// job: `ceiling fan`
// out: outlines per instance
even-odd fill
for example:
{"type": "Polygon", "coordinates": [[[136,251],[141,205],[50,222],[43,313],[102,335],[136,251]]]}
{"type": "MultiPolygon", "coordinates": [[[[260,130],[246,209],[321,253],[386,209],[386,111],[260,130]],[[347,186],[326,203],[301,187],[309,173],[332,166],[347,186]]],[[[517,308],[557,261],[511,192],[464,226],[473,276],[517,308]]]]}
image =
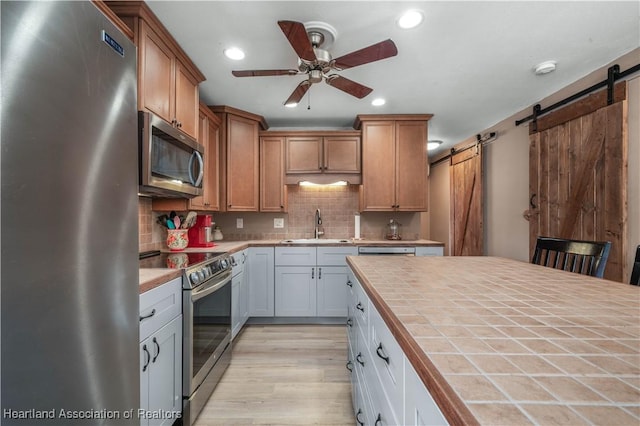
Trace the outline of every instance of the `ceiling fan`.
{"type": "Polygon", "coordinates": [[[298,63],[298,70],[292,69],[258,70],[247,70],[231,71],[235,77],[252,77],[261,76],[298,75],[305,74],[309,77],[300,83],[289,97],[284,104],[290,106],[295,106],[304,96],[312,84],[324,81],[330,85],[360,99],[368,95],[373,89],[334,73],[328,74],[333,71],[339,71],[391,57],[397,55],[398,51],[393,41],[389,39],[350,53],[334,59],[328,51],[321,48],[325,40],[323,31],[312,28],[307,30],[303,23],[292,21],[278,21],[278,24],[299,58],[298,63]]]}

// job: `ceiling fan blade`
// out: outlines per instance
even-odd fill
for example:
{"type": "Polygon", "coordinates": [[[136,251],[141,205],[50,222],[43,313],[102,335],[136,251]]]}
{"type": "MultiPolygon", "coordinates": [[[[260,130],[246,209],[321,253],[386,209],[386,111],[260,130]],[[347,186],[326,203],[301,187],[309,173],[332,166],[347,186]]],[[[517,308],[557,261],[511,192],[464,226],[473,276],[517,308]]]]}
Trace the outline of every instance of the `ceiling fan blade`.
{"type": "Polygon", "coordinates": [[[311,84],[308,80],[304,80],[299,84],[290,96],[285,102],[284,105],[293,104],[293,103],[298,104],[304,96],[309,89],[311,84]]]}
{"type": "Polygon", "coordinates": [[[336,74],[334,74],[327,77],[326,80],[327,84],[328,84],[349,94],[360,99],[366,97],[373,89],[351,80],[336,74]]]}
{"type": "Polygon", "coordinates": [[[316,56],[304,26],[302,23],[293,21],[278,21],[278,24],[286,37],[298,56],[300,58],[307,61],[312,62],[316,60],[316,56]]]}
{"type": "Polygon", "coordinates": [[[232,71],[232,74],[236,77],[249,77],[268,76],[291,75],[296,75],[300,73],[296,70],[289,70],[282,69],[278,70],[240,70],[232,71]]]}
{"type": "Polygon", "coordinates": [[[391,39],[386,40],[370,46],[350,53],[335,59],[334,64],[335,68],[340,70],[354,67],[394,56],[398,53],[397,49],[394,43],[391,39]]]}

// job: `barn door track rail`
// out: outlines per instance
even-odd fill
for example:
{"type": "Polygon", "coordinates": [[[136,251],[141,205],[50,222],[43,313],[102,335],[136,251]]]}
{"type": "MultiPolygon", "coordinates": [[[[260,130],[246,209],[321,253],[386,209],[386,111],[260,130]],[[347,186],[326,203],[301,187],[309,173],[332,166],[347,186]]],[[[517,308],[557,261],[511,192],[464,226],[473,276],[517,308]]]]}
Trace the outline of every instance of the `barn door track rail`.
{"type": "Polygon", "coordinates": [[[607,87],[607,104],[610,105],[614,103],[614,85],[616,81],[623,79],[630,75],[640,71],[640,63],[620,73],[620,66],[616,64],[607,69],[607,79],[593,85],[577,93],[551,105],[543,109],[540,104],[533,105],[533,114],[520,120],[516,120],[515,125],[518,126],[528,121],[533,121],[532,126],[536,127],[538,117],[583,97],[588,94],[604,87],[607,87]]]}

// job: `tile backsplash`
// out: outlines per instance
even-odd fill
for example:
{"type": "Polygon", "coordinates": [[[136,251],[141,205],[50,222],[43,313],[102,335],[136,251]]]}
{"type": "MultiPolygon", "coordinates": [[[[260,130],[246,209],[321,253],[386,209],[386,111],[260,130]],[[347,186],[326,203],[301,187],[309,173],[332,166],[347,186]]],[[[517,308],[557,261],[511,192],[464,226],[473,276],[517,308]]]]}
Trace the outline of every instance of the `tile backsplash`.
{"type": "MultiPolygon", "coordinates": [[[[227,213],[210,212],[214,221],[221,229],[225,240],[233,240],[303,238],[314,238],[314,219],[316,208],[320,209],[325,233],[323,238],[353,238],[355,231],[355,216],[358,212],[359,202],[358,186],[352,185],[337,187],[302,187],[293,184],[288,188],[288,213],[231,212],[227,213]],[[274,219],[283,219],[283,228],[274,228],[274,219]],[[237,219],[242,219],[243,228],[237,228],[237,219]]],[[[389,220],[394,219],[403,225],[401,229],[403,239],[412,240],[420,238],[420,213],[400,212],[360,212],[361,237],[367,239],[382,239],[389,220]]],[[[139,197],[140,251],[162,249],[166,231],[156,221],[156,217],[161,213],[151,211],[151,199],[139,197]]]]}

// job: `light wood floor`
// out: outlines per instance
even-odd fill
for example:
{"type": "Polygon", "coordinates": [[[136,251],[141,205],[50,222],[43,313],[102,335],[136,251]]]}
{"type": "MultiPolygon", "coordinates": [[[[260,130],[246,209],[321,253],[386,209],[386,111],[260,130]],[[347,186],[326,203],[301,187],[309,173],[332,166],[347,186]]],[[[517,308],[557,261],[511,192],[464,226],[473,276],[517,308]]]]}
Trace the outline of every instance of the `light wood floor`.
{"type": "Polygon", "coordinates": [[[232,361],[209,401],[196,421],[195,426],[231,425],[355,425],[351,398],[351,390],[348,371],[345,367],[347,356],[347,339],[345,326],[305,325],[252,325],[246,327],[234,341],[232,361]]]}

